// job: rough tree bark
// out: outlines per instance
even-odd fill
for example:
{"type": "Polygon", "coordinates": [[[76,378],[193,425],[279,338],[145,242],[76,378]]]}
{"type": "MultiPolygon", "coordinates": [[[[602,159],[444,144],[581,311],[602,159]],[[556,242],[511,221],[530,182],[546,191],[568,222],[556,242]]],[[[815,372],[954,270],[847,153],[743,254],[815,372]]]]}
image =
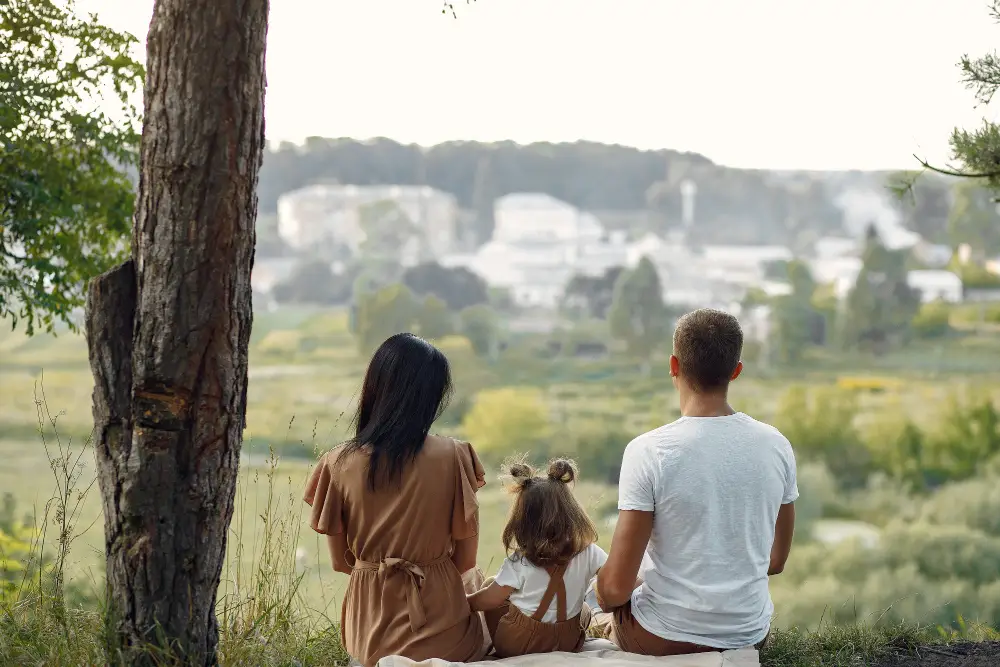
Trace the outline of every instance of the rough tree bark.
{"type": "Polygon", "coordinates": [[[218,629],[214,610],[232,512],[245,413],[248,345],[252,321],[250,276],[254,257],[257,179],[263,152],[264,60],[269,0],[156,0],[148,37],[139,187],[133,230],[132,259],[92,281],[88,295],[87,330],[90,361],[95,383],[93,406],[98,477],[104,507],[109,611],[114,660],[132,664],[161,663],[164,649],[183,664],[215,664],[218,629]]]}

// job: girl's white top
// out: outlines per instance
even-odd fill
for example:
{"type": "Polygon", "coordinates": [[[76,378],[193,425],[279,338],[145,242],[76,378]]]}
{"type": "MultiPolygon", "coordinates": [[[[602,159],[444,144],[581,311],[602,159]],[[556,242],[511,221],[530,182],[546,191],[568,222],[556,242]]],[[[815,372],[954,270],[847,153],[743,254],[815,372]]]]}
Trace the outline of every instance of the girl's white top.
{"type": "MultiPolygon", "coordinates": [[[[509,556],[504,561],[495,578],[496,584],[516,589],[509,599],[523,614],[530,616],[535,613],[548,586],[550,578],[546,570],[535,566],[525,559],[512,560],[509,556]]],[[[580,613],[589,586],[598,571],[605,563],[608,557],[605,551],[595,544],[591,544],[572,559],[567,566],[563,577],[566,590],[566,609],[567,619],[572,618],[580,613]]],[[[543,622],[553,623],[557,622],[557,604],[554,598],[542,619],[543,622]]]]}

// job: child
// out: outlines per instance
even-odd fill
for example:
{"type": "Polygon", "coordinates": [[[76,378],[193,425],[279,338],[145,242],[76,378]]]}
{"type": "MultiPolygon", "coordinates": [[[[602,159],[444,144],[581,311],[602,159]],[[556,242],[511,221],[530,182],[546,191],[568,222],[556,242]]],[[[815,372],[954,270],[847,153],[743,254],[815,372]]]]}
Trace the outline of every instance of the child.
{"type": "Polygon", "coordinates": [[[537,476],[531,467],[520,461],[509,466],[508,473],[512,483],[506,487],[516,496],[502,537],[508,555],[495,578],[483,589],[468,597],[472,610],[484,612],[496,655],[500,658],[555,651],[576,652],[582,648],[592,612],[583,602],[589,585],[607,559],[607,554],[595,544],[598,537],[595,526],[570,491],[578,471],[572,461],[556,460],[550,463],[546,477],[537,476]]]}

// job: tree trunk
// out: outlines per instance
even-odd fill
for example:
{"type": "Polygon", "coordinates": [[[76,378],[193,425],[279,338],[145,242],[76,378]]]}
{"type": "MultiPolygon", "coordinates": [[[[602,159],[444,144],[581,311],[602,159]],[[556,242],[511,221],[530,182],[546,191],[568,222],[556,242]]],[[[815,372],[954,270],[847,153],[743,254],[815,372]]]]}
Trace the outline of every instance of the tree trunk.
{"type": "Polygon", "coordinates": [[[218,628],[214,610],[232,514],[246,405],[247,357],[252,318],[250,278],[254,255],[257,182],[263,147],[264,55],[269,0],[156,0],[148,37],[139,187],[133,230],[132,259],[92,281],[88,295],[87,330],[90,361],[95,383],[93,406],[98,477],[105,515],[106,557],[111,648],[126,664],[162,664],[165,651],[184,664],[205,665],[217,662],[218,628]]]}

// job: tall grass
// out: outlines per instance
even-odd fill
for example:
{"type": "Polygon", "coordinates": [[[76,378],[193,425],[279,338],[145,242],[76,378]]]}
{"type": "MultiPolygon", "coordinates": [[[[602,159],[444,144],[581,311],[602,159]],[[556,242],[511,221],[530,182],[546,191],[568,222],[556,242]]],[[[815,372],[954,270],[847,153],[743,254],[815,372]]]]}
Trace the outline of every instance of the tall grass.
{"type": "MultiPolygon", "coordinates": [[[[280,472],[279,460],[271,448],[261,469],[242,461],[233,520],[230,530],[229,551],[217,606],[219,625],[219,663],[222,667],[251,665],[272,666],[346,665],[350,661],[340,642],[340,627],[325,614],[308,608],[300,594],[303,569],[296,552],[302,516],[301,489],[280,472]],[[252,530],[255,523],[263,529],[252,530]]],[[[39,437],[49,460],[54,482],[52,497],[36,515],[38,521],[29,548],[27,575],[18,582],[14,593],[0,597],[0,667],[30,665],[120,665],[120,656],[110,654],[104,600],[105,582],[95,577],[85,585],[67,581],[67,565],[75,541],[81,533],[78,523],[81,508],[89,493],[96,493],[95,478],[87,476],[86,456],[92,455],[91,443],[76,444],[59,436],[58,415],[50,414],[41,384],[36,389],[39,437]]],[[[155,662],[164,665],[182,664],[181,660],[164,652],[155,653],[155,662]]]]}

